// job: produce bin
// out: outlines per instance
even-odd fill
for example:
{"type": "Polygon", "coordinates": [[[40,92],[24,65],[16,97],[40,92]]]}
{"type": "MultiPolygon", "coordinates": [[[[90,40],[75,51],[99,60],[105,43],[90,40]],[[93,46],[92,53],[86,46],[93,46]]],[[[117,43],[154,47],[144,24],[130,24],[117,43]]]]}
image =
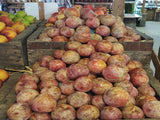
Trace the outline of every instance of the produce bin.
{"type": "Polygon", "coordinates": [[[27,48],[28,58],[28,62],[27,66],[28,65],[31,67],[35,62],[39,60],[39,58],[45,55],[49,55],[52,56],[53,51],[57,49],[64,49],[66,43],[64,42],[43,42],[38,40],[38,37],[43,30],[44,30],[45,26],[44,25],[40,27],[34,32],[33,33],[32,35],[28,37],[27,42],[27,48]]]}
{"type": "MultiPolygon", "coordinates": [[[[37,61],[38,61],[41,56],[48,54],[48,55],[52,55],[53,51],[56,49],[64,49],[66,43],[64,42],[43,42],[38,40],[38,37],[40,34],[45,28],[44,24],[43,26],[39,27],[30,37],[28,37],[27,41],[28,65],[31,66],[37,61]]],[[[125,53],[129,55],[132,59],[136,59],[141,62],[145,65],[148,66],[150,64],[152,51],[153,45],[153,39],[145,34],[138,31],[136,31],[142,38],[142,40],[137,42],[120,42],[123,44],[125,51],[125,53]]]]}
{"type": "Polygon", "coordinates": [[[149,36],[144,33],[140,32],[136,30],[136,32],[140,35],[142,39],[141,41],[133,42],[121,42],[121,44],[123,44],[125,52],[124,50],[124,54],[125,53],[131,57],[131,59],[135,59],[141,62],[143,62],[141,63],[145,66],[149,66],[151,61],[151,57],[153,46],[153,44],[154,40],[149,36]]]}
{"type": "Polygon", "coordinates": [[[33,32],[37,29],[38,25],[38,24],[42,22],[43,21],[39,20],[32,24],[16,37],[10,42],[6,43],[0,43],[0,50],[1,48],[0,53],[1,57],[0,58],[0,68],[20,69],[24,69],[24,67],[26,64],[26,54],[27,56],[26,49],[26,40],[32,33],[33,32]]]}
{"type": "MultiPolygon", "coordinates": [[[[153,39],[143,33],[141,33],[137,31],[138,34],[141,35],[143,40],[138,42],[121,42],[124,46],[125,50],[124,53],[128,54],[131,58],[132,59],[142,62],[144,68],[149,78],[149,84],[153,87],[156,92],[156,97],[159,101],[160,99],[160,82],[153,76],[153,72],[151,68],[149,66],[150,62],[155,60],[155,57],[153,57],[153,53],[152,49],[153,45],[153,39]]],[[[27,38],[27,44],[28,58],[29,62],[28,60],[29,65],[31,65],[38,61],[41,56],[46,55],[52,55],[53,51],[56,49],[64,49],[64,47],[66,43],[62,42],[42,42],[37,39],[39,35],[44,29],[46,27],[42,26],[41,26],[27,38]]],[[[0,100],[0,119],[2,119],[8,120],[6,112],[11,105],[16,102],[16,95],[14,89],[15,86],[18,80],[18,79],[22,73],[16,72],[12,72],[10,75],[10,77],[3,85],[0,89],[0,96],[2,96],[0,100]]],[[[144,118],[147,119],[149,118],[144,118]]]]}
{"type": "MultiPolygon", "coordinates": [[[[3,85],[0,89],[0,120],[10,120],[7,118],[7,114],[6,112],[11,105],[16,102],[15,86],[19,78],[22,74],[23,73],[17,72],[10,72],[10,76],[9,78],[3,85]]],[[[156,97],[159,101],[160,99],[160,82],[153,76],[153,72],[151,68],[147,67],[144,68],[147,73],[148,76],[150,80],[149,83],[154,89],[156,92],[156,97]]],[[[150,120],[154,120],[156,119],[143,118],[146,119],[150,120]]],[[[151,59],[154,60],[154,58],[151,59]]],[[[159,65],[160,67],[160,64],[159,65]]]]}

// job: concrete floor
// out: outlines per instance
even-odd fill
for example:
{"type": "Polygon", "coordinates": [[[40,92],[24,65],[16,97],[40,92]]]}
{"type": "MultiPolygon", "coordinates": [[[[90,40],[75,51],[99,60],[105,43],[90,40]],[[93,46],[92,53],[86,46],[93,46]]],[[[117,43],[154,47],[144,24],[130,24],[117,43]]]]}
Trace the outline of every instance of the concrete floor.
{"type": "MultiPolygon", "coordinates": [[[[137,30],[144,33],[153,38],[154,42],[153,48],[158,56],[158,53],[160,45],[160,21],[146,21],[146,23],[145,27],[136,27],[137,30]]],[[[152,68],[153,72],[155,71],[153,66],[152,61],[150,67],[152,68]]]]}

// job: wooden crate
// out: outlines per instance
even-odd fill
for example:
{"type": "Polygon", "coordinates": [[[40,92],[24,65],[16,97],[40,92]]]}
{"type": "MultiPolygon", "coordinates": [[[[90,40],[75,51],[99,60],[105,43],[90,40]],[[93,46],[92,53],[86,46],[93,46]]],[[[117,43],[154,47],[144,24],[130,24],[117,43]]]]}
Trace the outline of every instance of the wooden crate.
{"type": "MultiPolygon", "coordinates": [[[[150,40],[146,40],[139,42],[128,42],[122,43],[127,49],[128,47],[127,51],[125,51],[129,56],[130,54],[132,59],[134,58],[137,60],[141,60],[141,62],[142,62],[149,78],[149,84],[153,87],[156,92],[156,97],[159,101],[160,99],[160,82],[153,76],[153,72],[151,68],[148,66],[143,64],[147,64],[146,63],[146,61],[149,62],[152,56],[152,60],[155,61],[155,59],[153,56],[153,51],[151,50],[153,42],[153,40],[149,37],[145,35],[141,35],[145,38],[150,40]],[[145,46],[145,44],[147,45],[149,46],[145,46]],[[139,45],[138,46],[138,47],[135,46],[139,45]],[[150,47],[150,49],[147,48],[150,47]],[[140,50],[142,51],[137,51],[140,50]],[[130,47],[131,46],[133,47],[130,47]],[[144,56],[146,57],[143,57],[144,56]]],[[[16,83],[21,74],[21,73],[14,72],[13,74],[10,74],[10,78],[4,83],[3,87],[0,88],[0,120],[8,120],[7,117],[6,112],[10,106],[14,103],[16,99],[16,95],[14,89],[16,83]]],[[[39,56],[52,54],[53,50],[56,48],[62,48],[63,45],[64,48],[64,44],[62,45],[62,43],[46,42],[41,42],[37,40],[37,36],[39,35],[44,28],[45,27],[39,27],[27,40],[28,50],[30,57],[33,57],[29,59],[32,60],[34,60],[38,58],[39,56]]],[[[155,67],[156,69],[157,64],[154,65],[156,65],[155,67]]],[[[156,58],[159,58],[156,56],[155,54],[156,58]]],[[[158,64],[159,65],[160,67],[160,64],[158,64]]],[[[140,32],[139,34],[141,34],[140,32]]],[[[152,120],[154,120],[153,118],[152,120]]]]}
{"type": "Polygon", "coordinates": [[[150,21],[154,20],[156,9],[157,8],[148,8],[146,12],[147,13],[147,17],[146,20],[150,21]]]}
{"type": "Polygon", "coordinates": [[[0,46],[0,56],[1,54],[0,61],[0,68],[5,68],[20,69],[24,69],[24,65],[25,66],[27,61],[26,56],[27,55],[26,51],[27,53],[26,49],[27,51],[26,44],[26,40],[32,33],[33,32],[37,29],[38,25],[41,21],[38,21],[29,26],[26,30],[21,33],[10,42],[6,43],[1,43],[0,46]]]}
{"type": "Polygon", "coordinates": [[[28,37],[27,41],[27,45],[28,61],[27,65],[31,67],[34,63],[38,61],[40,58],[41,57],[45,55],[49,55],[52,56],[53,51],[57,49],[64,49],[66,42],[44,42],[40,41],[37,39],[40,33],[44,30],[45,26],[41,26],[29,37],[28,37]]]}
{"type": "Polygon", "coordinates": [[[159,49],[158,54],[157,56],[153,48],[152,52],[151,57],[155,71],[155,74],[153,74],[153,70],[148,67],[146,67],[147,75],[149,72],[149,83],[154,89],[157,93],[157,96],[155,96],[159,99],[157,100],[160,100],[160,46],[159,49]],[[148,68],[150,69],[147,69],[148,68]]]}
{"type": "MultiPolygon", "coordinates": [[[[9,107],[16,102],[15,86],[19,78],[22,74],[23,73],[15,72],[11,72],[10,75],[9,79],[5,82],[4,83],[2,87],[0,89],[0,120],[10,120],[7,117],[7,113],[6,113],[9,107]]],[[[153,88],[156,92],[156,97],[159,101],[160,99],[160,83],[152,74],[152,70],[149,68],[145,68],[145,69],[150,80],[149,83],[153,88]]],[[[155,120],[157,119],[153,119],[145,118],[148,120],[155,120]]],[[[144,118],[143,120],[145,120],[144,118]]]]}
{"type": "MultiPolygon", "coordinates": [[[[53,51],[56,49],[64,49],[66,43],[64,42],[42,42],[37,39],[41,32],[44,30],[45,27],[46,26],[42,25],[27,39],[27,43],[28,59],[28,63],[27,65],[31,66],[37,61],[38,61],[41,56],[46,55],[52,55],[53,51]]],[[[138,31],[136,31],[142,38],[143,39],[142,41],[134,42],[121,42],[119,43],[123,44],[125,50],[124,54],[125,53],[130,56],[131,56],[131,59],[137,60],[141,62],[146,66],[149,66],[151,59],[152,50],[153,46],[153,39],[145,34],[138,31]]]]}
{"type": "Polygon", "coordinates": [[[149,36],[144,33],[140,32],[136,30],[136,32],[140,35],[142,39],[141,41],[133,42],[121,42],[119,43],[123,44],[125,52],[124,50],[124,54],[125,53],[131,57],[131,59],[137,60],[141,62],[143,62],[141,63],[145,66],[149,66],[151,61],[152,52],[153,46],[153,39],[149,36]]]}
{"type": "Polygon", "coordinates": [[[152,50],[152,61],[155,68],[155,75],[154,75],[156,79],[158,79],[160,82],[160,49],[159,47],[158,56],[156,54],[154,50],[152,50]]]}

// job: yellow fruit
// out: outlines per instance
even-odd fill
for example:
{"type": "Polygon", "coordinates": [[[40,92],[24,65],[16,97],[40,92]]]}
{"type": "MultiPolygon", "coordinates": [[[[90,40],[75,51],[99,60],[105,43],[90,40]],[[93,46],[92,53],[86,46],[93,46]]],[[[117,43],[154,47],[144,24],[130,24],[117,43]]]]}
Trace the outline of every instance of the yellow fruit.
{"type": "Polygon", "coordinates": [[[9,73],[6,71],[2,69],[0,69],[0,80],[2,81],[6,81],[9,77],[9,73]]]}
{"type": "Polygon", "coordinates": [[[0,22],[0,33],[5,27],[6,26],[4,22],[0,22]]]}
{"type": "Polygon", "coordinates": [[[24,23],[18,21],[14,23],[13,22],[12,28],[14,28],[18,34],[25,30],[25,28],[26,28],[24,23]]]}
{"type": "Polygon", "coordinates": [[[4,11],[0,11],[0,16],[9,16],[8,12],[4,11]]]}
{"type": "Polygon", "coordinates": [[[16,32],[17,31],[13,28],[8,26],[6,26],[3,30],[2,32],[6,30],[11,30],[16,32]]]}
{"type": "Polygon", "coordinates": [[[47,27],[55,25],[51,23],[46,23],[45,26],[47,27]]]}
{"type": "Polygon", "coordinates": [[[58,19],[62,19],[66,17],[65,16],[64,14],[59,14],[58,17],[58,19]]]}
{"type": "Polygon", "coordinates": [[[0,35],[0,43],[4,43],[8,42],[8,41],[7,37],[6,37],[2,35],[0,35]]]}
{"type": "Polygon", "coordinates": [[[17,34],[13,28],[13,30],[9,29],[4,29],[1,33],[1,35],[5,35],[3,36],[7,37],[8,41],[10,41],[17,36],[17,34]]]}

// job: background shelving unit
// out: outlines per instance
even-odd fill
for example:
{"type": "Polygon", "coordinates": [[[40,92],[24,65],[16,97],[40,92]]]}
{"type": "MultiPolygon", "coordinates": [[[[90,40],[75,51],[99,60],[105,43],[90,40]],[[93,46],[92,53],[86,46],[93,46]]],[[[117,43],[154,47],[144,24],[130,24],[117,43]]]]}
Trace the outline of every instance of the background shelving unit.
{"type": "Polygon", "coordinates": [[[25,1],[19,0],[8,0],[6,1],[7,7],[6,5],[7,9],[7,12],[11,12],[14,13],[18,11],[19,10],[24,10],[24,4],[27,2],[38,2],[38,0],[23,0],[25,1]]]}

